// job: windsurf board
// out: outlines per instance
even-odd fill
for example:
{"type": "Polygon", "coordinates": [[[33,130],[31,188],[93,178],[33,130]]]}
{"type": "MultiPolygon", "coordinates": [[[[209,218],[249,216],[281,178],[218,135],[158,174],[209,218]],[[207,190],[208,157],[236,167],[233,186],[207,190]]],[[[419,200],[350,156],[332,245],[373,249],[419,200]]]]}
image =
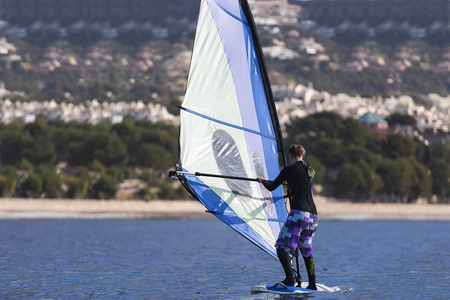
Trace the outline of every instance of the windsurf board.
{"type": "Polygon", "coordinates": [[[339,287],[329,287],[323,284],[316,284],[317,288],[317,291],[315,290],[306,289],[308,282],[303,282],[301,287],[297,287],[287,286],[287,288],[281,285],[257,285],[252,287],[250,291],[252,293],[263,293],[286,294],[305,294],[317,292],[334,292],[341,290],[339,287]]]}

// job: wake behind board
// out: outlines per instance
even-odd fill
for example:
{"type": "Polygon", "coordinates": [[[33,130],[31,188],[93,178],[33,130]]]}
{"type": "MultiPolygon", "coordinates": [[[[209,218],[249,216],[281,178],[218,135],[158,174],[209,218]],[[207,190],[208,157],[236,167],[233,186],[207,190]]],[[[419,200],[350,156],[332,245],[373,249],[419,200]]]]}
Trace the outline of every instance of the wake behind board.
{"type": "Polygon", "coordinates": [[[264,293],[285,294],[306,294],[316,292],[333,292],[341,290],[339,287],[328,287],[323,284],[317,284],[317,290],[310,290],[305,288],[309,284],[304,282],[302,285],[304,287],[293,287],[289,286],[286,288],[280,285],[275,286],[273,285],[261,285],[253,286],[250,290],[251,293],[264,293]]]}

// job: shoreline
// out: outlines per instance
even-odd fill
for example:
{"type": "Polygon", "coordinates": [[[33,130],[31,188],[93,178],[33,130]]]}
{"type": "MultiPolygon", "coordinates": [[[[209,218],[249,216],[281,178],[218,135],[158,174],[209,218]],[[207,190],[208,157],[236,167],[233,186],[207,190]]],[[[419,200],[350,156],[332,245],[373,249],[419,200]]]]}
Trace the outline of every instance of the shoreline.
{"type": "MultiPolygon", "coordinates": [[[[60,199],[36,199],[0,198],[0,219],[134,219],[215,219],[198,201],[192,200],[169,201],[155,200],[146,202],[141,200],[116,200],[60,199]]],[[[400,220],[427,221],[450,221],[450,204],[409,204],[387,203],[380,204],[362,203],[340,202],[317,195],[315,200],[320,220],[400,220]]]]}

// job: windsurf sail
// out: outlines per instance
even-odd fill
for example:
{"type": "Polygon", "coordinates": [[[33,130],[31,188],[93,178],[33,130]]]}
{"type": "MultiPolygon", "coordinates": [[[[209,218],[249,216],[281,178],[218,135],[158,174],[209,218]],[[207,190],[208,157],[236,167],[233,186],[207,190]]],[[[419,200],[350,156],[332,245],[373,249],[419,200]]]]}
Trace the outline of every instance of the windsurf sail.
{"type": "Polygon", "coordinates": [[[176,176],[190,193],[204,205],[206,209],[246,238],[277,259],[274,245],[287,214],[282,186],[271,193],[255,180],[258,176],[275,179],[279,172],[279,162],[287,163],[283,153],[281,132],[255,24],[247,0],[201,0],[199,16],[184,100],[181,105],[180,117],[181,121],[176,168],[176,176]]]}

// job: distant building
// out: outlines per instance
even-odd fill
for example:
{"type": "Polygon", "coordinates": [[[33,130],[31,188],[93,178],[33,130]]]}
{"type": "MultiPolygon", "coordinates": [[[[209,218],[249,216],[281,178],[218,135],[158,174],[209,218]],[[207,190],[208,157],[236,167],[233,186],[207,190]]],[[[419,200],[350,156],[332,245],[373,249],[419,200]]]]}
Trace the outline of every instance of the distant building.
{"type": "Polygon", "coordinates": [[[369,66],[367,62],[363,60],[364,61],[353,61],[346,64],[343,68],[344,71],[351,72],[360,72],[365,68],[369,66]]]}
{"type": "Polygon", "coordinates": [[[7,42],[7,39],[4,37],[0,37],[0,54],[4,54],[5,55],[12,52],[16,52],[17,49],[16,48],[13,44],[7,42]]]}
{"type": "Polygon", "coordinates": [[[436,72],[449,73],[450,73],[450,61],[445,61],[440,63],[434,68],[436,72]]]}
{"type": "Polygon", "coordinates": [[[367,129],[370,132],[378,134],[384,136],[387,134],[388,130],[388,122],[376,114],[371,112],[367,112],[358,119],[358,121],[362,123],[367,129]]]}

